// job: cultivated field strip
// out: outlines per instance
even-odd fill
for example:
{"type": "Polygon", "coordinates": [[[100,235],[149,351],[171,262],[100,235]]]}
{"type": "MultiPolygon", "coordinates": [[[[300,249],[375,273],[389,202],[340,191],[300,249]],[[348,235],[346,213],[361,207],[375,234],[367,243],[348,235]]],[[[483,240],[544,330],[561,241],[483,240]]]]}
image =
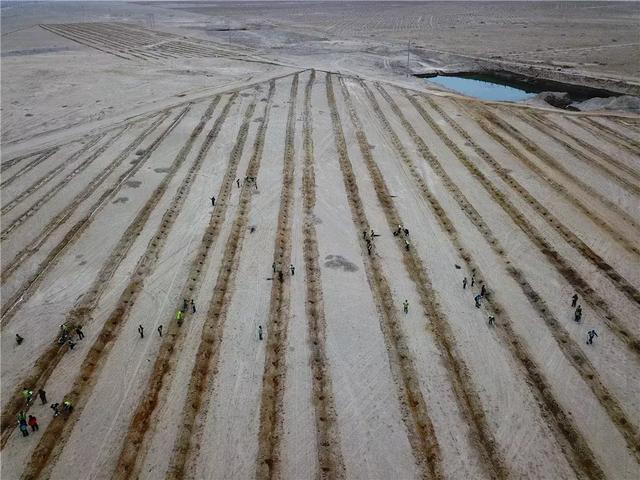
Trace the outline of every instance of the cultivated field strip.
{"type": "MultiPolygon", "coordinates": [[[[50,422],[41,439],[24,474],[28,478],[37,477],[49,463],[50,458],[56,458],[65,446],[96,384],[106,358],[119,335],[143,289],[146,278],[153,273],[164,248],[168,236],[190,191],[190,185],[201,166],[212,142],[217,136],[228,113],[231,102],[229,102],[212,127],[198,155],[194,160],[173,197],[145,251],[138,261],[128,284],[119,298],[114,308],[109,314],[99,334],[84,360],[70,390],[63,398],[73,401],[75,415],[66,421],[59,417],[50,422]]],[[[144,228],[152,213],[167,190],[173,178],[188,157],[196,140],[211,117],[220,100],[218,95],[212,101],[178,153],[163,180],[156,188],[123,235],[119,243],[105,263],[89,294],[67,317],[75,324],[85,324],[95,309],[104,290],[98,285],[106,285],[136,239],[144,228]],[[101,292],[95,295],[96,289],[101,292]]]]}
{"type": "MultiPolygon", "coordinates": [[[[68,182],[74,177],[80,173],[102,154],[110,145],[124,134],[127,128],[127,127],[118,132],[72,171],[56,184],[47,191],[39,198],[25,211],[2,230],[0,234],[0,240],[6,240],[9,235],[31,217],[32,217],[52,198],[60,191],[67,186],[68,182]]],[[[7,268],[3,268],[3,277],[5,274],[7,268]]]]}
{"type": "Polygon", "coordinates": [[[39,155],[25,167],[20,170],[13,175],[8,178],[4,180],[0,183],[0,188],[4,188],[11,184],[16,180],[24,175],[29,172],[41,163],[49,158],[56,153],[57,149],[51,149],[39,155]]]}
{"type": "Polygon", "coordinates": [[[55,167],[47,172],[14,198],[4,204],[0,210],[0,214],[4,215],[10,211],[22,201],[26,198],[34,193],[50,181],[59,173],[86,153],[90,149],[107,135],[104,133],[95,136],[84,144],[82,147],[71,155],[59,165],[55,167]]]}
{"type": "MultiPolygon", "coordinates": [[[[632,181],[620,175],[606,164],[601,162],[597,157],[593,157],[576,148],[555,132],[563,133],[558,129],[554,129],[544,121],[534,114],[526,114],[518,109],[512,109],[508,111],[522,121],[535,127],[549,137],[559,144],[573,156],[591,167],[605,177],[613,179],[618,185],[626,190],[631,194],[640,195],[640,183],[632,181]]],[[[606,156],[602,158],[611,158],[606,156]]],[[[637,179],[640,180],[640,174],[637,179]]]]}
{"type": "MultiPolygon", "coordinates": [[[[257,480],[282,477],[280,452],[282,433],[283,397],[285,385],[286,365],[285,359],[290,311],[290,278],[287,274],[282,281],[278,281],[274,275],[272,285],[268,318],[266,326],[267,336],[263,377],[262,382],[256,475],[257,480]]],[[[282,185],[273,260],[278,269],[285,270],[290,263],[291,257],[291,225],[294,179],[294,148],[296,114],[295,110],[298,90],[298,73],[293,76],[290,94],[285,137],[282,185]]]]}
{"type": "Polygon", "coordinates": [[[0,169],[0,173],[4,173],[6,170],[23,161],[41,155],[50,151],[51,150],[56,150],[60,147],[49,147],[38,151],[26,153],[27,154],[20,155],[5,161],[1,164],[0,169]]]}
{"type": "Polygon", "coordinates": [[[326,348],[326,322],[322,292],[317,235],[315,224],[314,210],[316,199],[315,160],[312,131],[313,123],[311,104],[311,94],[315,79],[316,71],[312,70],[305,90],[303,120],[303,135],[304,161],[302,181],[304,217],[303,222],[303,251],[306,277],[306,308],[311,356],[310,363],[312,374],[312,387],[315,415],[318,459],[320,478],[342,480],[346,478],[344,461],[340,445],[335,404],[326,348]]]}
{"type": "Polygon", "coordinates": [[[607,171],[611,171],[611,167],[618,169],[634,179],[637,183],[633,183],[636,192],[640,190],[638,184],[640,181],[640,171],[632,168],[623,162],[608,154],[596,146],[583,140],[567,131],[552,120],[549,116],[540,114],[539,112],[533,110],[519,111],[518,112],[525,121],[533,121],[534,124],[547,131],[549,135],[564,144],[565,142],[561,139],[563,136],[568,138],[583,149],[591,154],[592,161],[599,161],[611,165],[607,168],[603,167],[607,171]],[[551,133],[552,130],[555,134],[551,133]]]}
{"type": "MultiPolygon", "coordinates": [[[[45,275],[53,266],[57,257],[73,244],[92,222],[99,212],[129,178],[139,171],[160,144],[178,124],[191,108],[190,103],[180,111],[138,159],[94,202],[87,213],[71,227],[64,237],[50,252],[38,268],[18,289],[8,302],[2,304],[2,327],[4,328],[16,312],[18,306],[29,298],[35,291],[45,275]]],[[[40,248],[57,228],[64,224],[82,201],[89,197],[108,175],[122,163],[142,142],[153,131],[166,120],[170,112],[165,112],[160,118],[144,131],[99,174],[89,184],[69,205],[52,219],[43,230],[39,237],[17,255],[12,262],[14,271],[22,261],[40,248]]]]}
{"type": "Polygon", "coordinates": [[[470,116],[482,129],[486,133],[514,156],[518,160],[532,172],[536,174],[558,193],[595,223],[609,233],[613,240],[617,242],[628,251],[636,255],[640,255],[640,249],[637,247],[633,237],[629,238],[626,236],[630,234],[626,231],[624,232],[612,225],[589,209],[585,203],[578,199],[573,195],[562,185],[554,180],[524,154],[513,144],[493,129],[490,122],[479,116],[473,111],[466,108],[463,104],[457,103],[458,107],[464,112],[467,112],[470,116]]]}
{"type": "MultiPolygon", "coordinates": [[[[504,133],[510,136],[528,152],[537,158],[550,169],[563,176],[569,183],[574,185],[592,198],[608,208],[612,212],[625,221],[637,231],[638,227],[636,220],[614,203],[595,190],[565,168],[549,154],[531,140],[515,127],[500,118],[487,108],[474,103],[467,102],[468,109],[477,119],[479,115],[490,123],[490,128],[496,127],[504,133]]],[[[501,136],[503,145],[511,151],[517,150],[517,147],[501,136]]],[[[462,103],[457,100],[453,102],[459,105],[462,103]]],[[[595,216],[592,212],[591,217],[595,216]]],[[[488,126],[485,122],[484,126],[488,126]]]]}
{"type": "MultiPolygon", "coordinates": [[[[497,327],[496,332],[503,348],[507,349],[515,360],[515,364],[527,382],[540,407],[542,415],[559,445],[563,447],[567,460],[579,478],[602,479],[604,475],[585,439],[554,395],[548,380],[529,352],[525,342],[514,330],[512,321],[504,306],[491,294],[485,298],[487,313],[495,316],[497,327]]],[[[364,82],[360,82],[386,135],[413,179],[421,196],[430,207],[442,230],[467,266],[467,270],[475,272],[476,282],[486,284],[490,292],[491,285],[474,259],[461,242],[462,235],[457,231],[440,203],[430,190],[427,183],[411,159],[405,147],[384,114],[371,90],[364,82]]],[[[476,227],[487,232],[486,238],[491,242],[495,242],[496,250],[501,248],[477,211],[469,204],[462,209],[470,213],[476,227]]]]}
{"type": "MultiPolygon", "coordinates": [[[[492,183],[445,133],[429,115],[414,97],[405,92],[408,98],[428,125],[437,133],[442,140],[473,176],[478,179],[484,188],[532,241],[557,269],[559,273],[583,295],[584,301],[603,314],[605,322],[621,339],[639,353],[640,339],[626,329],[609,309],[608,304],[549,243],[525,217],[492,183]]],[[[478,155],[486,161],[500,178],[513,188],[528,204],[532,205],[544,220],[561,234],[565,241],[610,279],[613,285],[627,296],[630,301],[640,305],[640,292],[614,270],[611,266],[564,225],[531,195],[510,175],[448,115],[432,100],[426,97],[425,101],[458,133],[462,136],[478,155]]]]}
{"type": "MultiPolygon", "coordinates": [[[[576,370],[594,394],[624,438],[630,450],[636,458],[640,458],[640,447],[637,440],[638,436],[638,430],[627,418],[617,399],[611,394],[601,381],[598,373],[582,350],[552,313],[545,301],[531,285],[527,280],[522,272],[513,266],[511,261],[507,260],[504,249],[478,213],[447,174],[421,138],[415,132],[391,97],[378,84],[378,88],[392,108],[413,140],[424,159],[428,162],[464,212],[487,241],[490,246],[499,257],[505,260],[506,270],[518,284],[532,306],[539,314],[549,329],[565,357],[576,370]]],[[[406,93],[415,108],[424,110],[414,97],[406,93]]],[[[495,200],[502,206],[503,200],[502,195],[495,200]]]]}
{"type": "MultiPolygon", "coordinates": [[[[140,465],[138,460],[144,457],[146,444],[145,439],[160,405],[165,400],[159,397],[170,383],[170,377],[176,369],[179,351],[187,332],[174,317],[168,323],[159,352],[156,358],[145,394],[132,416],[132,420],[122,446],[113,478],[126,479],[137,476],[140,465]]],[[[195,297],[201,285],[205,266],[211,248],[217,240],[225,218],[238,167],[245,145],[251,119],[255,110],[256,102],[255,97],[244,113],[243,122],[228,162],[214,209],[197,251],[197,255],[189,269],[188,278],[178,298],[195,297]]]]}
{"type": "MultiPolygon", "coordinates": [[[[117,245],[106,260],[93,283],[80,298],[73,310],[67,314],[66,321],[83,326],[88,322],[100,299],[109,285],[109,281],[146,223],[159,198],[163,194],[175,172],[174,168],[168,173],[122,236],[117,245]]],[[[36,360],[26,383],[34,388],[42,388],[68,349],[66,345],[60,346],[54,341],[36,360]]],[[[18,388],[13,397],[15,401],[10,402],[2,411],[2,446],[6,443],[10,430],[5,422],[16,414],[18,409],[22,407],[23,400],[20,395],[21,388],[18,388]]],[[[195,138],[194,135],[183,148],[182,156],[176,157],[175,164],[181,164],[195,138]]],[[[102,352],[105,342],[112,335],[100,335],[97,343],[101,342],[98,354],[102,352]]],[[[117,323],[110,319],[110,323],[104,329],[113,327],[117,323]]],[[[89,380],[89,376],[85,372],[84,381],[89,380]]],[[[97,355],[92,348],[90,354],[97,355]]]]}
{"type": "Polygon", "coordinates": [[[60,36],[67,39],[88,47],[101,51],[105,53],[110,54],[122,59],[126,60],[130,60],[130,58],[121,54],[115,52],[111,50],[107,49],[103,46],[94,43],[82,37],[75,35],[53,25],[47,25],[41,24],[40,27],[44,29],[60,36]]]}
{"type": "MultiPolygon", "coordinates": [[[[385,325],[382,329],[389,351],[390,363],[397,365],[393,376],[400,376],[394,380],[399,389],[398,393],[400,404],[408,410],[408,415],[402,415],[409,434],[409,441],[424,478],[443,478],[441,452],[425,400],[419,386],[418,376],[408,344],[393,303],[391,291],[381,266],[377,258],[367,255],[371,277],[375,282],[375,294],[384,318],[385,325]]],[[[399,225],[404,224],[398,215],[393,204],[389,202],[390,197],[370,151],[369,144],[344,82],[340,81],[343,97],[355,131],[360,151],[371,176],[391,231],[399,225]]],[[[346,146],[333,91],[330,76],[327,76],[327,93],[336,135],[336,145],[338,149],[345,185],[349,190],[349,200],[358,231],[367,231],[369,224],[359,194],[346,146]]],[[[405,265],[412,280],[415,284],[420,279],[409,269],[417,265],[407,263],[405,255],[405,265]]],[[[426,309],[431,300],[420,296],[426,309]]],[[[430,314],[441,314],[427,309],[430,314]]]]}
{"type": "MultiPolygon", "coordinates": [[[[218,365],[220,350],[227,313],[235,287],[236,275],[248,222],[254,188],[251,183],[245,182],[241,187],[239,202],[236,214],[219,269],[213,294],[202,329],[201,339],[196,355],[196,359],[189,380],[186,400],[182,410],[181,427],[173,449],[167,479],[176,480],[184,478],[188,460],[197,457],[201,444],[199,427],[196,423],[196,418],[209,403],[213,390],[213,382],[218,372],[218,365]]],[[[264,112],[254,141],[253,150],[246,172],[246,176],[257,178],[260,167],[265,137],[272,105],[272,100],[276,89],[274,79],[269,84],[269,90],[264,112]]]]}
{"type": "Polygon", "coordinates": [[[591,118],[581,116],[579,120],[572,118],[571,119],[575,124],[588,125],[587,129],[595,130],[598,135],[608,137],[609,140],[616,145],[620,146],[634,154],[637,155],[640,150],[640,142],[636,139],[629,137],[618,131],[606,125],[591,118]]]}

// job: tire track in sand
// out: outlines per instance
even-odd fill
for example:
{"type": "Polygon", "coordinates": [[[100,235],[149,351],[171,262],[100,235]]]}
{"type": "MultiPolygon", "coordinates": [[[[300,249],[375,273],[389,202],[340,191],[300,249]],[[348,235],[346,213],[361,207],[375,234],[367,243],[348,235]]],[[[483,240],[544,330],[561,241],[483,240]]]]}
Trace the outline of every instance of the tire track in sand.
{"type": "MultiPolygon", "coordinates": [[[[280,454],[283,416],[282,405],[285,385],[286,369],[286,351],[290,310],[290,276],[285,275],[280,282],[274,274],[272,282],[268,318],[266,326],[267,336],[260,408],[256,478],[262,480],[273,478],[281,478],[281,461],[280,454]]],[[[291,87],[286,127],[281,192],[273,259],[273,264],[285,271],[291,260],[291,222],[294,184],[295,122],[295,113],[298,90],[298,73],[293,76],[291,87]]]]}
{"type": "MultiPolygon", "coordinates": [[[[155,423],[154,419],[158,414],[159,407],[167,398],[161,398],[161,393],[166,394],[165,388],[169,387],[179,359],[178,355],[186,334],[186,329],[182,329],[180,324],[173,315],[171,320],[167,322],[167,326],[145,393],[132,416],[128,431],[121,447],[116,469],[112,478],[124,480],[137,477],[141,464],[139,460],[144,458],[148,447],[147,434],[155,423]]],[[[255,97],[243,115],[243,121],[229,159],[214,209],[207,227],[202,237],[196,258],[192,262],[186,282],[178,298],[195,297],[200,289],[206,262],[212,246],[217,240],[226,215],[229,200],[237,174],[237,168],[242,156],[250,125],[256,106],[255,97]]],[[[221,271],[230,266],[223,263],[221,271]]],[[[240,230],[233,230],[236,235],[240,235],[240,230]]],[[[176,305],[176,311],[181,305],[176,305]]]]}
{"type": "MultiPolygon", "coordinates": [[[[208,134],[198,154],[175,193],[144,253],[138,261],[127,286],[119,298],[114,308],[109,314],[101,330],[82,363],[78,374],[70,390],[63,398],[70,400],[74,406],[74,414],[65,420],[62,416],[53,418],[44,432],[22,477],[30,479],[40,476],[45,468],[51,465],[63,450],[94,388],[111,349],[143,289],[145,279],[153,273],[164,248],[168,236],[189,193],[193,179],[199,170],[209,148],[219,132],[231,106],[232,99],[227,104],[208,134]]],[[[92,292],[98,288],[98,284],[106,285],[133,243],[143,229],[154,210],[167,190],[173,178],[185,161],[192,149],[194,143],[211,117],[220,100],[220,96],[216,96],[212,101],[185,143],[178,153],[163,180],[156,188],[127,230],[98,277],[92,292]]],[[[68,315],[68,320],[74,323],[85,324],[101,298],[91,293],[90,296],[68,315]]],[[[65,351],[59,348],[55,363],[58,363],[65,351]]]]}
{"type": "MultiPolygon", "coordinates": [[[[10,299],[2,304],[2,328],[6,327],[17,311],[19,306],[33,294],[46,274],[53,266],[57,258],[78,239],[80,234],[89,226],[97,214],[118,191],[122,185],[142,167],[157,147],[181,120],[191,106],[187,106],[177,114],[170,124],[154,141],[147,149],[145,153],[134,162],[90,207],[88,213],[75,223],[60,242],[52,249],[44,260],[39,264],[38,268],[20,287],[10,299]]],[[[3,276],[9,275],[19,267],[19,263],[30,256],[42,246],[54,232],[68,220],[82,201],[88,198],[105,179],[111,173],[124,161],[137,146],[169,116],[169,112],[164,112],[159,119],[143,132],[100,173],[96,176],[84,190],[74,198],[71,204],[66,207],[47,224],[40,235],[19,253],[7,269],[3,276]]]]}
{"type": "Polygon", "coordinates": [[[553,336],[566,359],[576,370],[591,390],[627,442],[627,445],[637,459],[640,452],[637,440],[637,428],[630,423],[616,398],[611,395],[600,379],[599,374],[578,345],[554,316],[545,301],[530,284],[522,272],[513,266],[506,256],[504,249],[482,218],[443,169],[439,161],[434,157],[425,143],[416,133],[392,99],[385,93],[385,98],[401,121],[423,157],[432,167],[454,199],[483,236],[494,252],[505,261],[506,269],[510,275],[518,284],[531,305],[538,313],[553,336]]]}
{"type": "MultiPolygon", "coordinates": [[[[634,354],[640,355],[640,338],[627,329],[610,309],[607,303],[587,282],[551,245],[514,205],[508,199],[506,195],[500,192],[433,120],[416,99],[404,91],[406,96],[423,119],[467,169],[481,184],[491,196],[535,245],[570,285],[583,296],[583,301],[601,314],[606,325],[634,354]]],[[[483,149],[448,115],[430,99],[425,99],[474,149],[477,153],[491,165],[496,173],[541,214],[546,221],[560,232],[565,240],[612,281],[613,285],[624,294],[634,303],[640,303],[640,293],[547,210],[540,204],[514,179],[502,169],[492,157],[483,149]]]]}
{"type": "Polygon", "coordinates": [[[4,215],[10,211],[23,200],[35,192],[55,177],[59,173],[94,146],[107,135],[106,133],[102,133],[95,136],[87,142],[78,150],[71,155],[59,165],[49,171],[39,178],[23,191],[14,198],[3,205],[0,214],[4,215]]]}
{"type": "MultiPolygon", "coordinates": [[[[520,150],[517,146],[496,132],[492,126],[496,126],[500,130],[510,136],[528,152],[537,158],[552,170],[560,174],[571,183],[605,206],[635,229],[638,230],[638,225],[635,219],[589,185],[574,175],[514,126],[507,123],[485,107],[465,102],[471,106],[466,106],[455,98],[454,103],[470,113],[486,132],[537,173],[556,189],[557,182],[551,182],[548,175],[543,174],[541,169],[528,159],[524,162],[525,155],[515,155],[520,150]],[[480,122],[480,117],[484,118],[487,122],[480,122]]],[[[568,194],[564,196],[573,197],[573,203],[577,203],[577,199],[568,194]]],[[[566,191],[565,187],[559,185],[560,191],[566,191]]],[[[590,211],[591,219],[597,216],[590,211]]]]}
{"type": "MultiPolygon", "coordinates": [[[[565,454],[566,459],[578,478],[588,478],[594,480],[604,479],[605,476],[586,440],[555,397],[546,377],[529,352],[525,341],[513,330],[513,322],[503,306],[494,296],[490,295],[485,298],[488,314],[494,316],[498,327],[495,331],[503,348],[507,349],[514,359],[515,366],[526,380],[529,388],[540,407],[542,416],[565,454]]],[[[441,228],[467,266],[467,271],[475,271],[476,280],[479,284],[484,282],[491,292],[491,287],[479,266],[460,240],[463,236],[458,232],[448,217],[445,210],[430,190],[426,181],[411,159],[404,146],[380,107],[377,100],[367,85],[361,80],[361,84],[382,127],[414,181],[421,196],[430,207],[441,228]]],[[[496,254],[503,259],[504,253],[498,253],[502,248],[479,214],[461,195],[459,191],[460,196],[453,194],[460,206],[482,234],[496,254]]],[[[379,87],[379,91],[388,102],[386,92],[379,87]]],[[[406,118],[401,118],[401,122],[406,125],[406,118]]]]}
{"type": "Polygon", "coordinates": [[[316,72],[312,69],[305,91],[303,122],[303,135],[304,161],[302,179],[304,217],[303,222],[303,255],[305,264],[306,298],[306,311],[308,322],[310,357],[310,364],[312,372],[312,401],[314,405],[319,469],[319,477],[324,480],[331,479],[342,480],[346,479],[346,474],[337,425],[337,417],[326,349],[326,321],[324,309],[318,246],[314,212],[316,196],[314,143],[312,134],[313,122],[311,107],[311,95],[316,72]]]}
{"type": "Polygon", "coordinates": [[[53,148],[39,155],[36,159],[31,162],[25,167],[20,170],[10,177],[0,183],[0,188],[4,188],[12,183],[16,180],[24,175],[29,172],[41,163],[57,152],[57,148],[53,148]]]}
{"type": "Polygon", "coordinates": [[[8,169],[24,160],[32,158],[43,154],[48,152],[52,150],[56,151],[60,146],[50,147],[35,151],[30,152],[25,154],[14,157],[2,163],[0,167],[0,173],[4,173],[8,169]]]}
{"type": "MultiPolygon", "coordinates": [[[[407,411],[402,415],[409,434],[409,442],[422,472],[422,478],[444,478],[440,448],[424,397],[419,385],[418,376],[405,334],[397,317],[391,296],[391,292],[383,271],[376,257],[368,256],[372,275],[376,279],[379,302],[394,311],[385,311],[386,326],[383,330],[389,351],[389,362],[395,365],[394,379],[399,388],[398,395],[400,403],[407,411]]],[[[373,158],[367,137],[351,100],[351,96],[343,79],[338,77],[347,111],[354,129],[359,148],[375,189],[378,200],[384,212],[390,231],[398,225],[404,225],[395,207],[381,173],[373,158]]],[[[405,252],[403,260],[410,278],[418,286],[422,280],[430,281],[414,269],[423,267],[412,258],[413,252],[405,252]]],[[[345,183],[351,175],[356,182],[346,148],[339,152],[345,183]]],[[[418,287],[421,303],[430,314],[443,315],[433,308],[433,299],[423,290],[418,287]]],[[[333,129],[340,129],[340,144],[344,138],[333,91],[330,92],[332,117],[336,122],[333,129]]],[[[355,208],[363,207],[355,183],[350,194],[355,208]]],[[[366,231],[369,224],[363,211],[358,217],[360,230],[366,231]]],[[[331,84],[326,88],[334,88],[331,84]]]]}
{"type": "Polygon", "coordinates": [[[637,156],[640,149],[640,142],[621,133],[609,127],[590,118],[582,116],[580,120],[569,117],[570,121],[575,124],[590,131],[597,136],[604,136],[609,141],[615,145],[624,149],[637,156]]]}
{"type": "MultiPolygon", "coordinates": [[[[110,280],[144,226],[157,202],[166,189],[177,168],[176,164],[181,164],[195,138],[193,135],[178,156],[171,168],[163,180],[122,235],[119,241],[103,264],[94,281],[80,298],[73,309],[66,316],[65,321],[75,324],[84,325],[88,322],[101,297],[109,285],[110,280]]],[[[66,345],[61,346],[54,340],[36,361],[28,377],[23,383],[33,389],[42,388],[68,349],[66,345]]],[[[20,394],[21,388],[17,388],[12,399],[2,411],[2,428],[1,447],[5,445],[14,425],[12,425],[13,419],[19,410],[24,407],[24,402],[20,394]]],[[[104,339],[102,334],[98,340],[104,339]]]]}

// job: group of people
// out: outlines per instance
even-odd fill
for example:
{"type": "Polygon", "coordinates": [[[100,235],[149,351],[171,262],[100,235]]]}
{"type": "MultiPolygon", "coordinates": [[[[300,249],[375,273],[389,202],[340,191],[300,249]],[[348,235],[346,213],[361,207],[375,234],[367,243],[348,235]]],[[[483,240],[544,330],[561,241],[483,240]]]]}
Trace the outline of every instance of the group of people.
{"type": "Polygon", "coordinates": [[[82,330],[82,326],[70,324],[68,321],[60,325],[60,330],[58,338],[58,344],[62,346],[66,343],[71,350],[73,350],[75,346],[77,341],[82,340],[85,336],[82,330]],[[75,332],[76,337],[75,342],[73,336],[75,332]]]}
{"type": "MultiPolygon", "coordinates": [[[[274,275],[275,278],[276,274],[280,282],[284,282],[284,277],[283,268],[278,268],[279,266],[275,263],[277,262],[273,262],[272,265],[272,271],[274,275]]],[[[295,267],[292,263],[288,268],[292,277],[295,275],[295,267]]]]}
{"type": "MultiPolygon", "coordinates": [[[[479,293],[474,296],[474,303],[476,308],[481,308],[481,300],[487,296],[488,294],[485,283],[481,281],[481,288],[479,293]]],[[[475,273],[475,267],[472,271],[470,286],[470,288],[473,288],[476,282],[475,273]]],[[[466,276],[463,279],[462,284],[463,290],[466,290],[467,286],[469,282],[466,276]]],[[[489,324],[491,325],[495,322],[495,317],[491,316],[489,318],[489,324]]],[[[460,268],[457,264],[455,268],[460,268]]]]}
{"type": "MultiPolygon", "coordinates": [[[[37,418],[30,414],[28,416],[26,412],[33,403],[33,391],[28,388],[25,388],[22,393],[25,400],[25,410],[20,411],[17,416],[18,425],[23,437],[29,436],[29,427],[31,427],[31,433],[38,431],[39,427],[37,418]]],[[[62,406],[62,411],[68,415],[73,411],[73,407],[72,402],[68,399],[64,399],[62,406]]],[[[48,404],[46,393],[41,387],[38,391],[38,395],[43,405],[48,404]]],[[[60,414],[60,403],[54,403],[49,406],[53,411],[53,416],[56,417],[60,414]]]]}
{"type": "Polygon", "coordinates": [[[363,239],[365,240],[367,248],[368,253],[370,256],[374,247],[374,242],[375,238],[379,236],[379,235],[375,233],[373,229],[371,229],[370,233],[366,230],[363,231],[363,239]]]}
{"type": "Polygon", "coordinates": [[[397,228],[393,233],[394,236],[403,238],[404,242],[405,250],[409,251],[411,245],[409,239],[409,230],[405,227],[399,224],[397,228]]]}
{"type": "MultiPolygon", "coordinates": [[[[578,296],[575,292],[573,296],[572,295],[571,307],[575,309],[574,312],[574,320],[576,323],[580,323],[582,319],[582,307],[578,303],[578,296]]],[[[587,332],[587,339],[586,343],[591,346],[595,337],[598,337],[597,333],[593,328],[587,332]]]]}

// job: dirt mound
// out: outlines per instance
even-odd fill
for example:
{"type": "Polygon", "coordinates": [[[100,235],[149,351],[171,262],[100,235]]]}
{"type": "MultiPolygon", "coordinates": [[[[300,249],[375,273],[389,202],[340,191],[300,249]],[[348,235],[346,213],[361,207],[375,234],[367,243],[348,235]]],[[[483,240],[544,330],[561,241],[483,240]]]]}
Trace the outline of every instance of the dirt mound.
{"type": "Polygon", "coordinates": [[[574,102],[571,106],[581,111],[612,110],[640,113],[640,97],[627,95],[622,95],[622,96],[606,98],[594,98],[581,102],[574,102]]]}

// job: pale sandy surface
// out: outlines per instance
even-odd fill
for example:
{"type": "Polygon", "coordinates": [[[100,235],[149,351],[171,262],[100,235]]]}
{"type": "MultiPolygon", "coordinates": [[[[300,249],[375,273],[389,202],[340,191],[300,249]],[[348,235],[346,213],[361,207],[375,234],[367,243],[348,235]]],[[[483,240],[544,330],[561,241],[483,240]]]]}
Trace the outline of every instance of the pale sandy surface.
{"type": "MultiPolygon", "coordinates": [[[[270,464],[278,478],[430,478],[635,479],[640,477],[640,154],[640,118],[632,115],[583,114],[475,101],[423,90],[421,81],[403,77],[364,43],[387,36],[390,45],[430,26],[435,49],[455,30],[470,35],[487,27],[448,4],[430,4],[421,19],[417,5],[369,13],[354,24],[352,6],[256,7],[250,16],[242,5],[225,5],[219,17],[212,17],[210,5],[105,4],[85,8],[3,5],[1,226],[2,272],[2,477],[71,479],[142,478],[266,478],[270,464]],[[37,399],[28,412],[38,417],[41,429],[24,439],[15,425],[22,387],[46,389],[49,403],[72,399],[76,411],[53,418],[51,409],[37,399]],[[55,343],[62,322],[82,321],[85,336],[72,351],[55,343]],[[69,25],[64,32],[94,46],[71,41],[36,25],[100,20],[100,27],[69,25]],[[391,217],[410,229],[409,250],[392,233],[391,217]],[[378,234],[370,257],[362,233],[362,218],[378,234]],[[195,301],[181,327],[173,319],[185,298],[195,301]],[[314,166],[313,199],[305,193],[305,161],[314,166]],[[577,291],[584,318],[575,323],[570,301],[577,291]],[[242,180],[258,161],[257,188],[242,180]],[[118,44],[91,42],[107,28],[118,44]],[[279,261],[282,249],[295,267],[295,276],[279,261]],[[491,294],[474,307],[483,280],[491,294]],[[241,28],[249,29],[214,33],[210,26],[241,28]],[[599,333],[592,346],[585,343],[590,328],[599,333]],[[274,260],[283,271],[282,284],[271,268],[274,260]],[[277,218],[283,205],[290,209],[283,225],[277,218]],[[291,86],[299,81],[290,119],[291,86]],[[318,49],[304,56],[301,42],[318,49]],[[327,94],[329,74],[336,105],[327,94]],[[292,184],[282,184],[289,164],[292,184]],[[315,201],[309,218],[304,201],[315,201]],[[289,301],[274,309],[281,293],[289,301]],[[26,339],[16,346],[16,332],[26,339]]],[[[587,18],[588,3],[580,9],[541,13],[521,6],[492,25],[502,33],[518,28],[535,35],[540,24],[558,25],[558,18],[587,18]]],[[[636,14],[635,5],[602,7],[601,21],[625,26],[636,14]]],[[[611,54],[610,69],[592,67],[600,74],[626,76],[631,59],[618,69],[611,54]]],[[[557,48],[578,54],[568,36],[555,38],[557,48]]],[[[526,35],[513,44],[512,58],[524,56],[526,35]]],[[[597,26],[592,43],[603,52],[606,34],[597,26]]],[[[488,43],[482,53],[466,46],[463,53],[495,54],[499,47],[488,43]]],[[[623,27],[616,36],[619,44],[632,42],[623,27]]],[[[477,19],[497,13],[484,4],[477,19]]]]}

